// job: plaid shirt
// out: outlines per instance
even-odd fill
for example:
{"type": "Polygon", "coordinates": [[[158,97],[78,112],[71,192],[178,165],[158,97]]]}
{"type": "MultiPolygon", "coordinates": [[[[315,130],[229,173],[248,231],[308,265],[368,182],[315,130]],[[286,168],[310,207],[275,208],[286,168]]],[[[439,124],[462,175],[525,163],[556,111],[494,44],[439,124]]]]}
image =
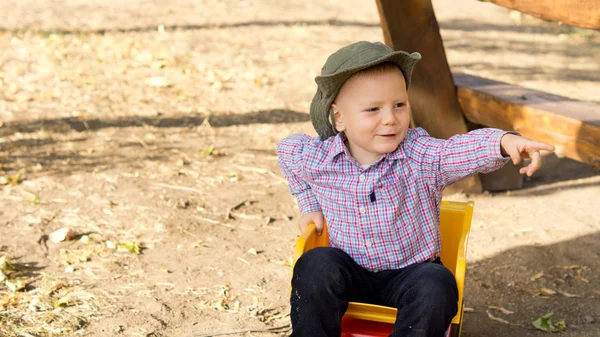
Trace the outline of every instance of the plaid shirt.
{"type": "Polygon", "coordinates": [[[365,169],[350,155],[344,143],[345,137],[342,133],[323,141],[319,137],[297,134],[285,138],[278,146],[279,164],[302,213],[321,211],[327,221],[330,245],[346,252],[360,265],[371,271],[397,269],[437,257],[441,248],[439,225],[440,205],[444,187],[475,173],[486,173],[500,168],[509,160],[501,155],[500,139],[507,132],[496,129],[480,129],[443,140],[430,137],[422,128],[408,129],[406,137],[395,151],[387,154],[365,169]]]}

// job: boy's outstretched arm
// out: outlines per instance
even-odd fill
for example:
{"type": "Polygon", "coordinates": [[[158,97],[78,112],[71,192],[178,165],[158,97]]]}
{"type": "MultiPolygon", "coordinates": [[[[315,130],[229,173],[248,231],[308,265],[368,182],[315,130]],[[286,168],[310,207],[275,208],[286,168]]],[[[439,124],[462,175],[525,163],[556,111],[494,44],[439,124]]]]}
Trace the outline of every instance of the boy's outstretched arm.
{"type": "Polygon", "coordinates": [[[523,137],[512,134],[505,134],[501,140],[502,156],[510,156],[514,165],[518,165],[523,159],[530,158],[531,162],[526,166],[520,169],[520,173],[530,176],[540,168],[542,163],[540,151],[543,150],[550,151],[554,151],[554,146],[545,143],[539,142],[523,137]]]}
{"type": "Polygon", "coordinates": [[[522,154],[533,159],[531,164],[521,169],[521,173],[533,174],[541,165],[541,157],[539,151],[544,150],[552,151],[554,148],[550,145],[534,141],[502,130],[490,128],[479,129],[463,134],[456,135],[446,140],[438,139],[429,136],[424,129],[416,128],[406,143],[410,152],[417,157],[416,164],[420,166],[422,174],[427,178],[441,191],[446,186],[473,174],[480,173],[488,173],[500,169],[509,159],[518,164],[522,159],[522,154]]]}

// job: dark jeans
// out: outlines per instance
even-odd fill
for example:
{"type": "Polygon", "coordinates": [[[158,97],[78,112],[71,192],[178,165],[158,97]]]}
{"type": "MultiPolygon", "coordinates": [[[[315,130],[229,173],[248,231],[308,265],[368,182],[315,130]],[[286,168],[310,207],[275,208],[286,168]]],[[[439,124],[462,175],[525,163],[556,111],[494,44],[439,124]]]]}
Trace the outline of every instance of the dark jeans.
{"type": "Polygon", "coordinates": [[[396,307],[398,311],[396,322],[391,336],[414,337],[443,337],[458,309],[458,291],[454,275],[439,262],[425,262],[409,266],[403,269],[378,272],[371,272],[358,265],[349,255],[339,249],[327,247],[319,247],[304,253],[295,265],[292,281],[291,308],[291,319],[293,331],[290,337],[339,337],[341,333],[340,324],[349,302],[361,302],[396,307]]]}

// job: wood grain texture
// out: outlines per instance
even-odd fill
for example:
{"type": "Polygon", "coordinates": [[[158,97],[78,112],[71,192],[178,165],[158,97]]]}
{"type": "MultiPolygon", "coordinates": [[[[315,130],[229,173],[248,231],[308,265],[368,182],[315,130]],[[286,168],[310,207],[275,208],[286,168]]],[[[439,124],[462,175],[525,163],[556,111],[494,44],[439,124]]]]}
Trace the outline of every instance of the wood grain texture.
{"type": "Polygon", "coordinates": [[[465,74],[455,73],[454,79],[457,86],[458,98],[463,111],[469,121],[487,126],[516,131],[527,137],[555,145],[558,156],[565,156],[600,168],[600,105],[595,103],[578,101],[564,97],[465,74]]]}
{"type": "Polygon", "coordinates": [[[423,59],[417,63],[414,70],[409,94],[414,124],[425,129],[434,137],[447,139],[453,135],[467,132],[467,127],[456,97],[456,91],[447,61],[443,44],[435,14],[430,0],[376,0],[378,6],[385,43],[394,49],[421,53],[423,59]]]}
{"type": "Polygon", "coordinates": [[[546,20],[554,21],[584,28],[588,28],[600,30],[600,1],[596,0],[482,0],[489,2],[546,20]]]}

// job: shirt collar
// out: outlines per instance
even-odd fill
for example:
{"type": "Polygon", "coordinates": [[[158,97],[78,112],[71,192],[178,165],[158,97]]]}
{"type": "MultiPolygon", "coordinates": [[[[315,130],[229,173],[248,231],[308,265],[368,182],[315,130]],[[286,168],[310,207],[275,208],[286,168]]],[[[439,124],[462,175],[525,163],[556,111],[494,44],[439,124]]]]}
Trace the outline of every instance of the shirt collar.
{"type": "MultiPolygon", "coordinates": [[[[331,139],[331,145],[329,151],[327,155],[328,160],[331,162],[339,155],[345,152],[346,150],[345,142],[346,138],[345,134],[340,132],[331,139]]],[[[383,159],[387,159],[396,160],[406,158],[406,156],[403,148],[404,140],[400,144],[397,149],[383,156],[383,159]]]]}

